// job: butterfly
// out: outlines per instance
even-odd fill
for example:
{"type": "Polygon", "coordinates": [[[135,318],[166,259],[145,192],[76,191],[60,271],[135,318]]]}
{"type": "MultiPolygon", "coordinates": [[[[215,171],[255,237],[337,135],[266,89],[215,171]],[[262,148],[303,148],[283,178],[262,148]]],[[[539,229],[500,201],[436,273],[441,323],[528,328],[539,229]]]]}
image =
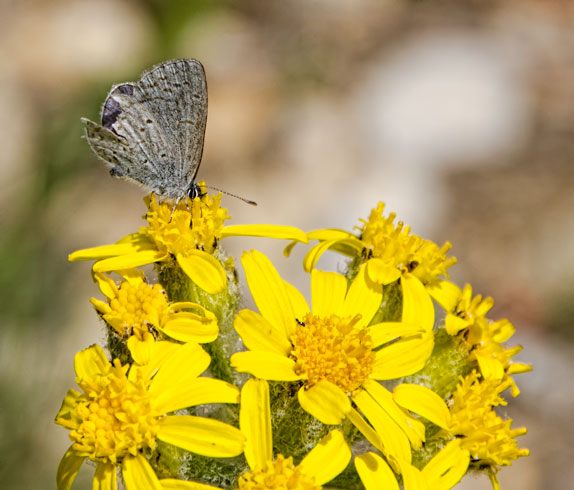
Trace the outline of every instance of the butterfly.
{"type": "Polygon", "coordinates": [[[86,138],[93,152],[109,166],[111,176],[138,182],[162,198],[181,200],[188,196],[192,199],[201,195],[201,191],[195,180],[202,158],[207,115],[207,87],[204,69],[199,61],[192,59],[177,59],[164,62],[143,73],[138,81],[114,85],[105,100],[101,115],[101,125],[82,117],[86,138]]]}

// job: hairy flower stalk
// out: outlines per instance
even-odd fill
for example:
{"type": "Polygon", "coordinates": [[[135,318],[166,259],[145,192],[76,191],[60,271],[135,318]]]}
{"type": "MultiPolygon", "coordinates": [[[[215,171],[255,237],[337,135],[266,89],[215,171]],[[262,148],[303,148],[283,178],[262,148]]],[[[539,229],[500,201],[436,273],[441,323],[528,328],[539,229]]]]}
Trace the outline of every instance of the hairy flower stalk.
{"type": "Polygon", "coordinates": [[[486,471],[495,489],[499,488],[496,472],[529,452],[518,447],[515,439],[527,430],[511,428],[512,419],[501,417],[496,408],[507,404],[502,395],[507,389],[515,397],[520,393],[512,376],[532,370],[530,365],[513,361],[522,348],[505,346],[515,330],[510,321],[487,319],[493,300],[473,295],[469,284],[462,289],[448,279],[448,270],[457,260],[446,256],[451,244],[440,246],[414,235],[393,213],[385,218],[381,202],[354,232],[332,229],[304,233],[295,228],[271,225],[223,225],[230,217],[217,196],[203,195],[174,204],[147,197],[146,225],[114,244],[73,252],[69,260],[94,260],[94,276],[104,297],[90,300],[107,328],[109,357],[97,345],[79,352],[74,362],[80,391],[69,390],[55,421],[70,431],[71,445],[58,468],[58,490],[68,490],[84,460],[95,462],[94,488],[118,489],[118,474],[127,490],[205,490],[209,489],[276,490],[366,489],[449,490],[470,470],[486,471]],[[240,258],[257,311],[237,309],[242,299],[234,258],[226,256],[220,242],[227,237],[243,235],[291,240],[286,256],[297,242],[319,241],[306,254],[303,265],[311,280],[311,302],[281,277],[269,259],[255,249],[240,258]],[[318,270],[320,256],[329,249],[349,257],[344,274],[318,270]],[[155,279],[139,268],[154,263],[155,279]]]}

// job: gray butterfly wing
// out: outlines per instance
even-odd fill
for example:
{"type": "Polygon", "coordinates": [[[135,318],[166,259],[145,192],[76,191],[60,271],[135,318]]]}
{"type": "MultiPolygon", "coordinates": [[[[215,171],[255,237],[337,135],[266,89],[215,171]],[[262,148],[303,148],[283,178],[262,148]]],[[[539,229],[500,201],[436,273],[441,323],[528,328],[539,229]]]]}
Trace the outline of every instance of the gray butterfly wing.
{"type": "Polygon", "coordinates": [[[180,178],[189,186],[195,177],[201,161],[203,151],[207,112],[207,87],[204,69],[199,61],[191,59],[178,59],[165,62],[143,73],[139,81],[133,85],[133,97],[145,106],[155,117],[160,127],[179,150],[179,159],[174,170],[176,178],[180,178]]]}
{"type": "Polygon", "coordinates": [[[164,197],[179,198],[185,194],[187,189],[187,181],[181,177],[178,171],[180,167],[181,153],[177,145],[158,121],[156,115],[151,113],[147,106],[136,98],[137,88],[135,84],[122,84],[113,87],[104,104],[102,112],[102,126],[125,139],[127,144],[134,152],[134,159],[136,164],[131,170],[132,177],[164,197]],[[152,176],[142,168],[141,175],[139,171],[142,166],[152,167],[153,171],[152,176]]]}
{"type": "Polygon", "coordinates": [[[130,145],[129,141],[115,133],[109,129],[82,117],[82,122],[84,125],[86,138],[92,150],[101,159],[109,165],[110,169],[110,174],[115,177],[131,179],[149,186],[146,182],[152,182],[160,178],[155,169],[147,160],[145,154],[141,152],[137,146],[130,145]]]}

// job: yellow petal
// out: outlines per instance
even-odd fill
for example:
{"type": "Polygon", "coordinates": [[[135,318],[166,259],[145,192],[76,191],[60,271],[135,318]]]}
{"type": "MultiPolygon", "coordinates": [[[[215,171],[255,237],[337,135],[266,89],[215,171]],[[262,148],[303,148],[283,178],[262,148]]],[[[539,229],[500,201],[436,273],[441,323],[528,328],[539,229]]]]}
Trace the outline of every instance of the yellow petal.
{"type": "MultiPolygon", "coordinates": [[[[169,341],[156,341],[150,343],[145,347],[150,349],[150,352],[145,354],[146,358],[149,355],[149,357],[143,365],[139,366],[140,370],[144,376],[145,379],[151,379],[155,374],[159,368],[161,366],[177,352],[184,345],[169,341]]],[[[133,367],[127,375],[131,379],[133,367]]],[[[130,345],[130,341],[128,339],[128,346],[130,345]]]]}
{"type": "Polygon", "coordinates": [[[351,422],[361,433],[366,439],[369,442],[377,449],[382,452],[384,452],[384,447],[380,437],[374,429],[357,410],[353,409],[347,414],[347,417],[351,422]]]}
{"type": "Polygon", "coordinates": [[[198,305],[194,305],[194,309],[198,310],[202,314],[198,314],[191,312],[180,312],[169,314],[166,321],[161,327],[161,331],[176,340],[183,342],[192,342],[205,343],[214,341],[219,334],[219,330],[216,316],[211,312],[198,305]]]}
{"type": "Polygon", "coordinates": [[[241,431],[230,425],[214,419],[192,416],[167,416],[159,420],[159,430],[157,436],[160,440],[200,455],[211,457],[232,457],[241,454],[244,448],[245,438],[241,431]]]}
{"type": "Polygon", "coordinates": [[[338,229],[323,229],[319,230],[315,230],[307,233],[309,240],[329,241],[330,240],[340,240],[350,238],[356,238],[354,234],[344,230],[338,229]]]}
{"type": "Polygon", "coordinates": [[[272,436],[271,419],[269,401],[269,387],[267,381],[253,378],[246,382],[241,392],[240,427],[242,432],[246,438],[244,453],[248,464],[252,470],[260,470],[265,468],[268,461],[272,460],[272,436]]]}
{"type": "Polygon", "coordinates": [[[247,372],[258,378],[277,381],[295,381],[303,378],[294,371],[295,365],[295,361],[285,356],[269,352],[249,352],[242,352],[232,355],[230,361],[232,366],[239,372],[247,372]]]}
{"type": "Polygon", "coordinates": [[[151,358],[155,341],[151,335],[142,340],[133,335],[128,338],[127,345],[131,355],[133,359],[136,363],[141,365],[145,365],[149,363],[151,358]]]}
{"type": "Polygon", "coordinates": [[[431,354],[434,346],[434,337],[432,332],[420,336],[416,336],[412,338],[403,339],[382,348],[375,352],[375,360],[371,374],[372,378],[378,380],[388,380],[410,375],[415,373],[423,368],[431,354]]]}
{"type": "Polygon", "coordinates": [[[472,325],[473,321],[462,318],[454,314],[447,314],[445,318],[445,329],[449,335],[455,335],[462,330],[472,325]]]}
{"type": "Polygon", "coordinates": [[[430,488],[434,490],[448,490],[454,487],[462,478],[466,472],[470,462],[469,452],[461,448],[459,439],[455,439],[447,444],[440,452],[431,459],[423,469],[422,473],[430,488]]]}
{"type": "Polygon", "coordinates": [[[59,464],[57,472],[57,490],[69,490],[71,487],[82,465],[86,458],[83,456],[78,456],[76,451],[70,447],[66,452],[59,464]]]}
{"type": "Polygon", "coordinates": [[[173,397],[177,398],[178,392],[183,390],[186,384],[191,382],[207,369],[211,360],[209,355],[198,345],[193,343],[187,343],[182,346],[168,359],[159,367],[159,371],[155,375],[149,388],[149,392],[153,395],[154,406],[158,408],[165,405],[169,406],[173,397]]]}
{"type": "Polygon", "coordinates": [[[276,225],[231,225],[223,228],[221,234],[221,239],[230,236],[241,236],[264,237],[293,240],[305,243],[310,243],[306,233],[296,227],[276,225]]]}
{"type": "Polygon", "coordinates": [[[364,249],[364,244],[359,240],[355,237],[341,240],[335,243],[330,249],[334,251],[345,256],[353,258],[361,256],[364,249]]]}
{"type": "Polygon", "coordinates": [[[403,304],[402,321],[409,323],[418,324],[428,332],[432,331],[434,324],[434,307],[431,299],[424,286],[417,277],[411,274],[404,274],[401,281],[403,296],[403,304]]]}
{"type": "Polygon", "coordinates": [[[98,300],[94,298],[90,298],[90,302],[91,302],[95,309],[99,314],[104,315],[108,314],[112,311],[108,303],[98,300]]]}
{"type": "Polygon", "coordinates": [[[133,268],[128,269],[124,269],[116,271],[117,273],[125,279],[131,284],[135,285],[139,285],[145,282],[145,275],[144,271],[133,268]]]}
{"type": "Polygon", "coordinates": [[[440,396],[425,386],[406,384],[401,384],[394,389],[393,394],[393,398],[397,404],[423,417],[444,429],[448,429],[450,424],[450,414],[447,405],[440,396]]]}
{"type": "Polygon", "coordinates": [[[492,326],[492,331],[497,332],[493,334],[493,341],[499,343],[503,343],[510,339],[516,330],[512,323],[508,319],[503,319],[495,322],[492,326]]]}
{"type": "Polygon", "coordinates": [[[122,465],[122,475],[127,490],[140,490],[144,489],[149,490],[162,490],[159,480],[151,466],[141,453],[136,456],[129,455],[124,457],[122,465]]]}
{"type": "Polygon", "coordinates": [[[142,249],[143,248],[148,247],[152,245],[155,246],[155,241],[147,235],[143,235],[138,232],[126,235],[116,242],[116,244],[131,244],[133,247],[142,249]]]}
{"type": "Polygon", "coordinates": [[[533,369],[532,365],[530,365],[522,363],[511,363],[508,367],[508,374],[519,374],[532,371],[533,369]]]}
{"type": "Polygon", "coordinates": [[[74,367],[77,377],[81,379],[88,379],[100,374],[107,372],[110,366],[110,363],[101,347],[95,344],[77,353],[74,358],[74,367]]]}
{"type": "Polygon", "coordinates": [[[481,373],[485,379],[492,379],[501,380],[504,375],[504,368],[500,361],[490,356],[486,355],[481,355],[479,351],[475,354],[481,373]]]}
{"type": "Polygon", "coordinates": [[[381,259],[377,258],[370,258],[367,263],[367,274],[372,281],[385,285],[396,281],[401,276],[401,272],[394,266],[391,266],[381,259]]]}
{"type": "Polygon", "coordinates": [[[404,462],[400,462],[400,467],[404,486],[405,490],[435,490],[434,488],[427,484],[423,475],[420,470],[409,463],[411,462],[402,461],[404,462]]]}
{"type": "Polygon", "coordinates": [[[148,249],[149,250],[155,249],[155,244],[148,240],[146,241],[134,241],[101,246],[79,250],[72,253],[68,256],[68,261],[97,260],[124,255],[148,249]]]}
{"type": "Polygon", "coordinates": [[[240,393],[238,388],[228,383],[218,379],[203,377],[199,377],[180,384],[179,388],[173,391],[169,397],[165,397],[161,402],[154,402],[154,406],[160,413],[168,413],[185,408],[212,403],[239,403],[239,399],[240,393]]]}
{"type": "Polygon", "coordinates": [[[194,482],[175,479],[161,479],[160,482],[163,490],[213,490],[218,488],[215,487],[194,482]]]}
{"type": "Polygon", "coordinates": [[[369,279],[366,270],[366,265],[362,265],[357,275],[350,286],[341,309],[339,310],[339,314],[344,317],[350,316],[352,317],[357,314],[361,314],[361,319],[356,323],[356,327],[360,328],[368,325],[380,306],[383,296],[382,285],[376,283],[369,279]]]}
{"type": "Polygon", "coordinates": [[[241,311],[235,316],[234,323],[234,328],[240,336],[245,346],[252,351],[258,351],[269,352],[281,355],[287,357],[292,349],[292,345],[287,338],[283,330],[276,327],[260,315],[251,310],[246,309],[241,311]]]}
{"type": "Polygon", "coordinates": [[[373,325],[372,325],[367,328],[373,342],[373,349],[379,346],[401,337],[408,337],[424,333],[424,329],[420,325],[401,322],[385,322],[373,325]]]}
{"type": "Polygon", "coordinates": [[[415,449],[419,449],[425,438],[425,431],[424,424],[418,420],[404,412],[397,404],[394,400],[390,391],[376,381],[371,380],[363,386],[369,394],[377,403],[391,418],[401,430],[405,433],[409,440],[411,445],[415,449]]]}
{"type": "Polygon", "coordinates": [[[321,485],[331,480],[341,473],[347,466],[351,458],[351,451],[345,440],[342,432],[338,430],[333,430],[321,439],[319,442],[300,463],[299,467],[304,474],[314,477],[314,484],[321,485]]]}
{"type": "Polygon", "coordinates": [[[393,472],[387,463],[379,456],[374,453],[370,452],[356,457],[354,463],[358,474],[366,490],[399,490],[399,486],[393,472]]]}
{"type": "Polygon", "coordinates": [[[116,465],[112,464],[106,464],[99,462],[96,467],[95,475],[94,476],[92,490],[117,490],[117,470],[116,465]]]}
{"type": "Polygon", "coordinates": [[[340,240],[328,240],[320,243],[312,247],[307,253],[304,258],[303,265],[305,271],[310,272],[314,269],[316,264],[321,256],[331,247],[336,244],[340,240]]]}
{"type": "Polygon", "coordinates": [[[411,451],[409,441],[406,435],[389,415],[370,394],[363,390],[357,390],[352,397],[357,406],[374,428],[378,435],[383,445],[384,454],[410,462],[411,458],[411,451]]]}
{"type": "Polygon", "coordinates": [[[212,255],[200,250],[195,249],[187,251],[185,256],[178,254],[176,257],[178,263],[187,276],[201,288],[209,294],[215,294],[222,290],[227,284],[227,280],[225,271],[218,260],[212,255]]]}
{"type": "Polygon", "coordinates": [[[79,399],[82,395],[77,391],[73,389],[69,389],[63,401],[60,409],[55,418],[55,423],[69,429],[74,429],[77,427],[77,423],[74,418],[71,414],[75,413],[76,406],[79,399]]]}
{"type": "Polygon", "coordinates": [[[325,424],[335,425],[341,423],[347,414],[351,409],[351,404],[347,395],[338,387],[334,384],[326,380],[322,380],[308,389],[301,388],[298,393],[299,402],[303,409],[325,424]]]}
{"type": "Polygon", "coordinates": [[[453,311],[459,301],[462,291],[456,284],[446,280],[439,280],[426,288],[433,299],[443,307],[445,311],[449,313],[453,311]]]}
{"type": "MultiPolygon", "coordinates": [[[[288,295],[290,299],[291,303],[295,316],[295,318],[299,320],[308,313],[310,312],[310,309],[305,298],[298,290],[288,282],[284,281],[285,288],[288,295]]],[[[295,325],[292,327],[295,328],[295,325]]]]}
{"type": "Polygon", "coordinates": [[[291,241],[284,249],[283,254],[285,257],[289,257],[293,249],[299,242],[297,241],[291,241]]]}
{"type": "Polygon", "coordinates": [[[327,317],[333,314],[337,314],[342,307],[344,302],[347,289],[347,280],[343,275],[333,272],[327,272],[314,269],[311,273],[311,285],[312,307],[313,314],[324,317],[327,317]]]}
{"type": "Polygon", "coordinates": [[[137,267],[162,261],[168,258],[169,254],[155,250],[147,250],[143,251],[120,255],[100,260],[94,264],[93,268],[94,272],[106,272],[137,267]]]}
{"type": "Polygon", "coordinates": [[[247,283],[257,306],[262,316],[273,324],[283,329],[286,335],[292,330],[295,323],[295,317],[289,296],[287,292],[283,281],[269,259],[263,254],[253,249],[250,253],[244,252],[241,259],[245,271],[247,283]]]}
{"type": "Polygon", "coordinates": [[[118,289],[115,282],[108,276],[102,273],[95,273],[94,276],[102,293],[109,299],[114,299],[118,293],[118,289]]]}

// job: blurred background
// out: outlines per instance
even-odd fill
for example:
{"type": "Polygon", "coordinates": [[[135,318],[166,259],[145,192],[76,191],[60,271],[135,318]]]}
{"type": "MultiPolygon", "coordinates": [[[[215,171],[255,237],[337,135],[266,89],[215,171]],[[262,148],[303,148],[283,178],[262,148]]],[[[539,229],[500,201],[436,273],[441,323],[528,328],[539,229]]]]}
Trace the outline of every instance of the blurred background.
{"type": "MultiPolygon", "coordinates": [[[[0,7],[0,479],[3,489],[53,489],[57,464],[70,443],[65,430],[52,424],[67,389],[74,386],[73,354],[92,343],[104,341],[101,326],[88,300],[101,295],[90,279],[90,263],[67,263],[67,254],[76,249],[113,242],[142,224],[144,189],[111,178],[82,138],[81,116],[96,120],[111,84],[137,80],[143,70],[169,58],[196,57],[206,66],[210,100],[205,151],[199,176],[214,186],[259,202],[256,208],[224,196],[234,223],[271,223],[297,226],[305,230],[329,227],[352,229],[380,200],[415,232],[440,244],[450,240],[459,263],[451,271],[454,280],[496,300],[492,319],[509,318],[518,329],[510,344],[526,347],[517,360],[534,364],[534,372],[516,377],[523,394],[507,407],[515,427],[526,426],[530,432],[518,442],[532,454],[500,472],[503,490],[567,489],[574,482],[572,441],[574,437],[574,81],[574,3],[570,0],[438,0],[284,0],[280,1],[104,0],[1,0],[0,7]]],[[[254,247],[270,255],[283,277],[309,293],[308,278],[300,266],[305,247],[296,248],[292,261],[282,257],[282,242],[264,239],[230,238],[223,245],[234,256],[254,247]]],[[[467,490],[490,489],[487,478],[469,476],[458,487],[467,490]]],[[[84,466],[75,488],[91,488],[92,468],[84,466]]],[[[323,267],[338,268],[339,256],[324,256],[323,267]]]]}

